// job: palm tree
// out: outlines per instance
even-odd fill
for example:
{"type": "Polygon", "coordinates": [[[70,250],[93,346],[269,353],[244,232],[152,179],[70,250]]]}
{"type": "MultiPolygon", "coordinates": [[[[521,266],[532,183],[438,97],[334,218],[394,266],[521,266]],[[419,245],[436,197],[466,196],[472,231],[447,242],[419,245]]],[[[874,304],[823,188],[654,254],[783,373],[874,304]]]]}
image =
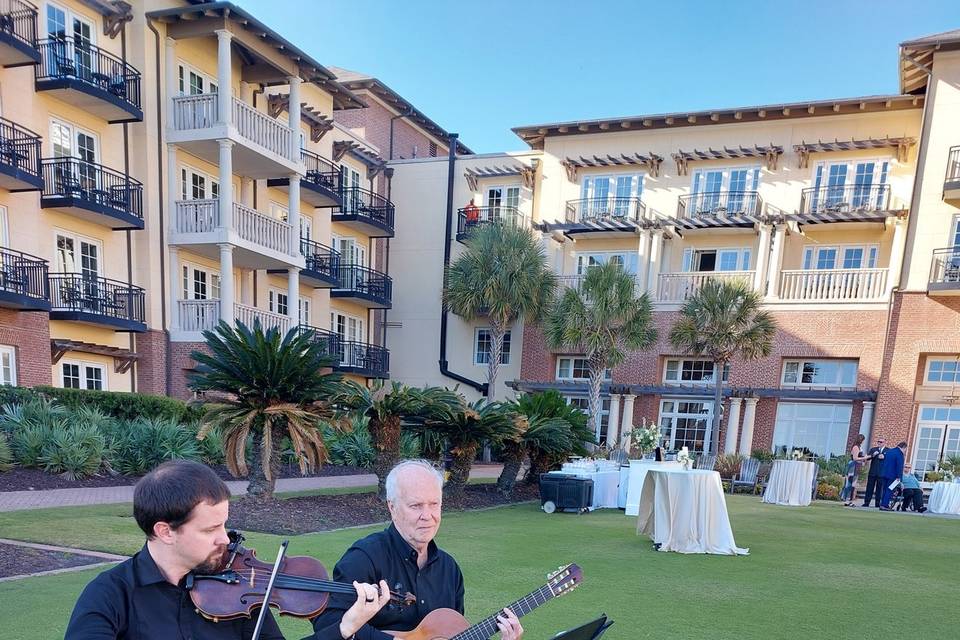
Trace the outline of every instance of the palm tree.
{"type": "Polygon", "coordinates": [[[735,358],[755,360],[770,354],[777,327],[775,320],[769,312],[760,309],[761,297],[746,284],[738,281],[728,282],[710,279],[686,301],[680,312],[680,316],[672,328],[669,338],[674,348],[695,356],[710,358],[714,365],[714,404],[711,431],[711,450],[716,453],[719,449],[719,428],[722,403],[722,370],[735,358]]]}
{"type": "Polygon", "coordinates": [[[385,477],[400,458],[401,427],[405,424],[421,424],[425,421],[447,415],[460,405],[460,397],[456,392],[436,387],[415,388],[393,382],[389,388],[379,381],[372,390],[350,382],[344,391],[334,399],[337,405],[351,410],[370,419],[368,428],[376,455],[372,470],[378,476],[378,491],[381,498],[385,497],[385,477]]]}
{"type": "Polygon", "coordinates": [[[202,439],[215,429],[223,439],[226,463],[232,475],[249,478],[248,495],[271,499],[281,463],[281,439],[287,435],[297,456],[301,472],[306,473],[326,460],[326,448],[318,425],[321,420],[335,418],[335,412],[329,399],[340,392],[343,384],[339,374],[331,373],[332,360],[324,353],[325,346],[295,327],[283,336],[277,328],[263,329],[258,320],[251,329],[238,321],[234,329],[225,323],[203,332],[210,354],[195,351],[190,355],[198,364],[189,377],[189,388],[200,393],[209,393],[211,397],[198,438],[202,439]],[[248,468],[246,453],[248,437],[252,437],[251,463],[248,468]]]}
{"type": "Polygon", "coordinates": [[[537,321],[550,304],[556,287],[556,277],[548,267],[546,257],[540,243],[527,228],[511,224],[488,224],[473,230],[467,240],[466,250],[449,268],[443,295],[445,304],[455,313],[470,322],[486,316],[491,326],[491,344],[487,366],[487,399],[492,401],[495,396],[498,372],[501,362],[504,338],[511,325],[519,319],[537,321]]]}
{"type": "Polygon", "coordinates": [[[590,268],[577,287],[568,287],[546,316],[544,331],[550,349],[577,348],[584,352],[589,368],[589,386],[588,407],[594,429],[598,429],[601,410],[600,390],[605,370],[623,362],[628,352],[647,348],[655,342],[657,335],[652,318],[652,307],[649,297],[645,292],[637,297],[634,276],[615,263],[611,262],[590,268]]]}

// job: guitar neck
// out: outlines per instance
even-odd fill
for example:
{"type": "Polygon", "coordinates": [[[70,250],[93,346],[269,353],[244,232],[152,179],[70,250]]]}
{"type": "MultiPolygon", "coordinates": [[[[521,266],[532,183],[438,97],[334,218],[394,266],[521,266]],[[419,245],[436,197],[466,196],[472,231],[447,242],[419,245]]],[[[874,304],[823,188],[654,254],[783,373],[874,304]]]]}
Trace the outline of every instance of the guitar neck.
{"type": "MultiPolygon", "coordinates": [[[[555,597],[549,586],[545,585],[507,606],[520,618],[555,597]]],[[[481,621],[455,636],[449,640],[487,640],[499,631],[496,619],[500,612],[481,621]]]]}

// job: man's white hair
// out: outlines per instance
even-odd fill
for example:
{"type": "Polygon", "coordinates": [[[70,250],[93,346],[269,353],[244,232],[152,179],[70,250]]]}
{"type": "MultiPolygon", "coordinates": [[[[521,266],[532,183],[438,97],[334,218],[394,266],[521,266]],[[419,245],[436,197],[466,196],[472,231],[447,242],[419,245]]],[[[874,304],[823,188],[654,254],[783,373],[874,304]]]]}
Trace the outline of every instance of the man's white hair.
{"type": "Polygon", "coordinates": [[[386,498],[388,502],[392,502],[396,500],[398,493],[398,487],[399,477],[401,473],[408,469],[420,468],[430,473],[437,483],[438,489],[442,490],[444,479],[443,474],[434,467],[431,463],[426,460],[420,459],[410,459],[402,461],[393,467],[387,476],[385,484],[386,498]]]}

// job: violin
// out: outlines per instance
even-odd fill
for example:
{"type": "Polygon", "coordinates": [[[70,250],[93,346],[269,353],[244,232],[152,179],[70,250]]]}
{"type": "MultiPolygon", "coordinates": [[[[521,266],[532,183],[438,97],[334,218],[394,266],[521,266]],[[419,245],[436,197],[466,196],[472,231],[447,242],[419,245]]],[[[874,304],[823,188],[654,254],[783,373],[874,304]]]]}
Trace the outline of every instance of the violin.
{"type": "MultiPolygon", "coordinates": [[[[219,571],[211,574],[188,573],[185,586],[198,612],[205,617],[214,621],[251,617],[253,609],[262,606],[274,565],[257,559],[255,550],[243,546],[244,536],[239,532],[231,530],[228,534],[231,541],[226,547],[219,571]]],[[[317,559],[307,556],[283,557],[266,606],[274,606],[281,615],[310,618],[320,614],[326,608],[331,592],[356,597],[356,589],[350,584],[331,581],[325,568],[317,559]]],[[[406,606],[416,602],[416,596],[408,592],[402,595],[391,592],[389,606],[406,606]]]]}

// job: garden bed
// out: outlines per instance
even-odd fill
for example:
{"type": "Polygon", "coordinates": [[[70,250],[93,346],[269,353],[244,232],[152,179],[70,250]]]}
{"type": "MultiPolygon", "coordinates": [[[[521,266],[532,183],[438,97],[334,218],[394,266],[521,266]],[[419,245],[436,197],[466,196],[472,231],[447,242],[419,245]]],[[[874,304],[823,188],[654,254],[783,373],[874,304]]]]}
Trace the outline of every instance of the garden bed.
{"type": "Polygon", "coordinates": [[[0,543],[0,578],[18,575],[22,575],[65,568],[95,564],[105,562],[102,558],[69,553],[32,548],[0,543]]]}
{"type": "MultiPolygon", "coordinates": [[[[58,475],[31,468],[15,468],[6,472],[0,472],[0,492],[9,491],[79,488],[92,488],[134,485],[141,476],[132,476],[104,474],[91,476],[80,480],[70,480],[58,475]]],[[[364,474],[370,473],[367,469],[351,466],[326,465],[305,477],[325,477],[364,474]]],[[[295,464],[282,467],[280,478],[301,477],[299,469],[295,464]]],[[[223,465],[211,467],[225,480],[235,480],[223,465]]]]}
{"type": "MultiPolygon", "coordinates": [[[[385,522],[389,520],[389,513],[385,504],[377,498],[376,493],[351,493],[349,494],[305,496],[266,501],[249,498],[236,500],[231,503],[228,526],[239,530],[291,535],[385,522]]],[[[443,509],[444,513],[490,507],[538,499],[539,494],[537,485],[518,484],[509,500],[497,492],[495,483],[467,485],[462,496],[456,498],[444,497],[443,509]]]]}

